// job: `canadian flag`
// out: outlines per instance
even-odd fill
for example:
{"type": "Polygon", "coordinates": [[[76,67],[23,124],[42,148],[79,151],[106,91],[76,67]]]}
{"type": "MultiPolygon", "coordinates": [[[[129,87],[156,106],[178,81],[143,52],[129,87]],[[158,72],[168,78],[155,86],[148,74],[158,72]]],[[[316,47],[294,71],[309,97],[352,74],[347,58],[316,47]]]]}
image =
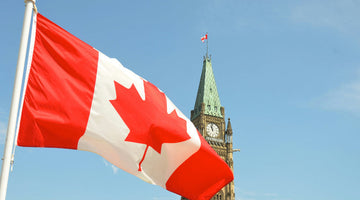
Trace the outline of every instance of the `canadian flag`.
{"type": "Polygon", "coordinates": [[[123,66],[119,61],[108,57],[69,33],[40,14],[36,14],[32,36],[30,59],[23,103],[21,113],[17,144],[26,147],[45,147],[75,149],[93,152],[100,155],[116,166],[150,183],[155,184],[189,199],[209,199],[218,191],[233,179],[232,171],[228,166],[205,141],[194,126],[157,87],[137,75],[123,66]]]}
{"type": "Polygon", "coordinates": [[[207,36],[209,35],[207,34],[205,34],[205,35],[201,37],[201,40],[204,44],[205,40],[209,39],[208,38],[207,36]]]}

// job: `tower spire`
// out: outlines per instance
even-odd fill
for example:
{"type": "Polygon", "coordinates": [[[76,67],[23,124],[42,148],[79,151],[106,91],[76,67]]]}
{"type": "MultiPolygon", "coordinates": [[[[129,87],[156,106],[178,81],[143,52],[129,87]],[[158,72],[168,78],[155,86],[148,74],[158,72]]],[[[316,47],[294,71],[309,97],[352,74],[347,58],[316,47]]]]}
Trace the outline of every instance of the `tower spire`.
{"type": "Polygon", "coordinates": [[[193,119],[201,113],[212,116],[219,117],[223,117],[221,110],[221,105],[213,72],[211,61],[211,59],[208,54],[208,34],[206,33],[201,39],[202,42],[206,42],[207,45],[206,56],[203,61],[203,66],[199,85],[195,104],[192,116],[190,117],[193,119]]]}
{"type": "Polygon", "coordinates": [[[196,118],[200,113],[203,113],[207,115],[218,117],[223,117],[223,115],[221,111],[221,106],[220,99],[218,93],[214,75],[210,58],[205,58],[204,56],[202,71],[195,104],[193,112],[192,119],[196,118]]]}

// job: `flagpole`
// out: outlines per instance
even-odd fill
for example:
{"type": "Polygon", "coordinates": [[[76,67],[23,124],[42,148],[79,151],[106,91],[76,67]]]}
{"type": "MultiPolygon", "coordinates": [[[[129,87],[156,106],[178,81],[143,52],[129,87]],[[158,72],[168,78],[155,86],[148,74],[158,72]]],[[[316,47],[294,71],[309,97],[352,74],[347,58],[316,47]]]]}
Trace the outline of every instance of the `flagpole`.
{"type": "Polygon", "coordinates": [[[10,111],[8,122],[7,134],[5,143],[3,160],[0,181],[0,200],[5,200],[6,196],[9,175],[11,163],[13,162],[12,153],[12,149],[14,145],[15,131],[20,98],[21,88],[23,76],[27,47],[28,41],[31,22],[32,11],[35,6],[35,0],[25,0],[25,11],[23,24],[19,49],[14,86],[10,111]]]}
{"type": "MultiPolygon", "coordinates": [[[[208,38],[206,38],[206,59],[208,59],[208,38]]],[[[206,37],[208,37],[208,33],[206,33],[206,37]]]]}

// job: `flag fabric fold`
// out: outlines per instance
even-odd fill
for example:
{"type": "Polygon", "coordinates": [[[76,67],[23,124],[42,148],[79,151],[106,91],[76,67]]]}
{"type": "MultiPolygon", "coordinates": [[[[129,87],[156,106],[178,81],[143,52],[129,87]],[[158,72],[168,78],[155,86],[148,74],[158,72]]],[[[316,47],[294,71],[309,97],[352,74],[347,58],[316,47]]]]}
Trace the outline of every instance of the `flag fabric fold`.
{"type": "Polygon", "coordinates": [[[205,141],[190,120],[186,118],[166,96],[161,90],[123,66],[120,62],[103,54],[66,31],[40,14],[36,14],[34,27],[36,27],[30,62],[21,113],[17,144],[26,147],[40,147],[63,148],[89,151],[98,154],[116,166],[150,183],[155,184],[189,199],[197,199],[202,200],[209,199],[224,186],[233,180],[233,175],[231,170],[228,166],[205,141]]]}

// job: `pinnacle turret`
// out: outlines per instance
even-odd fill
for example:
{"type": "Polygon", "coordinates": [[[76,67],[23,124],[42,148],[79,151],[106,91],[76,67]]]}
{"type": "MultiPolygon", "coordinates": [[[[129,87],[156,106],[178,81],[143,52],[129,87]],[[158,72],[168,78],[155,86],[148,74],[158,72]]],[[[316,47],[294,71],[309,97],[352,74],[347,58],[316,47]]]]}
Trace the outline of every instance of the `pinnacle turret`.
{"type": "Polygon", "coordinates": [[[225,142],[229,144],[232,144],[232,137],[233,133],[231,125],[230,118],[228,118],[227,128],[225,132],[225,142]]]}
{"type": "Polygon", "coordinates": [[[232,133],[231,121],[230,123],[230,118],[228,118],[227,129],[226,131],[228,135],[232,135],[233,131],[232,133]]]}

